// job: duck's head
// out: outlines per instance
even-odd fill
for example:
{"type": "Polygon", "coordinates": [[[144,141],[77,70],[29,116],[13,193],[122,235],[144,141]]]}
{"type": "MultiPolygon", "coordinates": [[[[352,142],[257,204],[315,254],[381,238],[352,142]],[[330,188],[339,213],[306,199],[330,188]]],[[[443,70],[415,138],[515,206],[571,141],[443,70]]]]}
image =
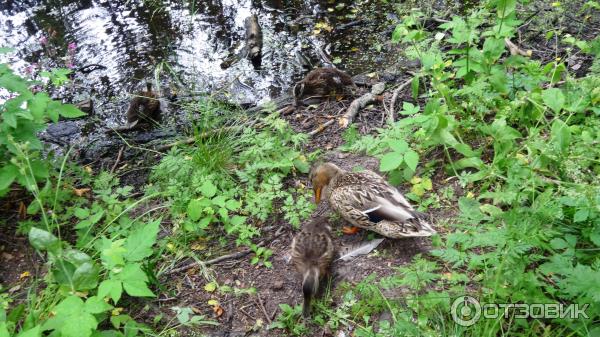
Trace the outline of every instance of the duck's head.
{"type": "Polygon", "coordinates": [[[309,179],[311,182],[314,191],[315,197],[315,202],[317,205],[320,201],[323,190],[327,187],[330,182],[332,178],[341,173],[343,171],[339,167],[332,163],[324,163],[313,167],[309,175],[309,179]]]}

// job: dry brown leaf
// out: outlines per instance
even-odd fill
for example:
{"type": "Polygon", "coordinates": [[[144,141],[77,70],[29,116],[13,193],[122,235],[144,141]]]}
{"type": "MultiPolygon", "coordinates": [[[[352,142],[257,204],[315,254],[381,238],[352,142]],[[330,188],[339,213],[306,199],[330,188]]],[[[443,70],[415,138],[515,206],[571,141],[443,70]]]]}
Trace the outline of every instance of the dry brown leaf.
{"type": "Polygon", "coordinates": [[[224,312],[224,309],[219,305],[217,305],[213,307],[213,310],[217,318],[222,316],[224,312]]]}
{"type": "Polygon", "coordinates": [[[91,189],[89,188],[80,188],[82,189],[73,188],[73,190],[74,194],[80,197],[88,196],[91,191],[91,189]]]}

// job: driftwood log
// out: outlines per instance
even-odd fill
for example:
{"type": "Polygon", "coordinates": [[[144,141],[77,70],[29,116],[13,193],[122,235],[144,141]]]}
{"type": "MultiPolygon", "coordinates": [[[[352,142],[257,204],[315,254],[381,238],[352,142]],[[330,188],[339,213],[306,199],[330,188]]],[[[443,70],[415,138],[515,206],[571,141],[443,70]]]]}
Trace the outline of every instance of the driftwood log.
{"type": "Polygon", "coordinates": [[[339,125],[343,128],[348,127],[353,121],[358,112],[365,107],[370,104],[376,102],[382,102],[383,98],[382,94],[385,90],[385,83],[379,82],[372,87],[371,92],[367,93],[356,99],[352,102],[346,112],[338,121],[339,125]]]}

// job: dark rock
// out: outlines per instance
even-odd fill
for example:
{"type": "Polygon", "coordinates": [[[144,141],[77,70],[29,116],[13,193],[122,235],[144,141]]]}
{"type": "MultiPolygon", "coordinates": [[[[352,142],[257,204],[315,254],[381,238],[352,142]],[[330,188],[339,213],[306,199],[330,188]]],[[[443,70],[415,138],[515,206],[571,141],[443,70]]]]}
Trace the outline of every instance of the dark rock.
{"type": "Polygon", "coordinates": [[[80,129],[77,123],[73,121],[60,121],[49,125],[47,129],[47,133],[50,137],[55,138],[59,138],[70,137],[80,132],[80,129]]]}

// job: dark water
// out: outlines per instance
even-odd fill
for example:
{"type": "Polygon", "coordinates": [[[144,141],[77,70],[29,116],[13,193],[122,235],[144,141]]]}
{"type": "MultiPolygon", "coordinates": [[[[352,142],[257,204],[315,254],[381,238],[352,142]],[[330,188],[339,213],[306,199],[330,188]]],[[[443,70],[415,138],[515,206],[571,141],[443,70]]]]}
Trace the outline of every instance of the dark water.
{"type": "Polygon", "coordinates": [[[0,56],[0,61],[11,62],[18,72],[37,78],[39,72],[56,66],[74,69],[73,80],[59,98],[76,100],[89,94],[101,101],[95,114],[109,126],[123,123],[128,94],[140,89],[145,81],[158,79],[162,92],[177,93],[181,96],[197,93],[213,93],[236,103],[259,103],[284,92],[308,70],[302,60],[308,59],[313,66],[320,66],[317,48],[340,67],[353,74],[372,69],[372,62],[378,62],[379,48],[375,49],[376,34],[389,35],[391,5],[386,1],[325,1],[303,0],[284,1],[270,0],[256,1],[246,0],[180,1],[145,0],[114,1],[106,0],[62,1],[3,0],[0,6],[0,46],[9,46],[15,48],[15,53],[0,56]],[[219,66],[227,57],[240,51],[244,44],[244,19],[256,13],[263,31],[263,52],[262,69],[256,71],[248,60],[243,59],[224,70],[219,66]],[[103,66],[87,73],[76,70],[88,66],[87,70],[95,69],[92,65],[103,66]]]}

